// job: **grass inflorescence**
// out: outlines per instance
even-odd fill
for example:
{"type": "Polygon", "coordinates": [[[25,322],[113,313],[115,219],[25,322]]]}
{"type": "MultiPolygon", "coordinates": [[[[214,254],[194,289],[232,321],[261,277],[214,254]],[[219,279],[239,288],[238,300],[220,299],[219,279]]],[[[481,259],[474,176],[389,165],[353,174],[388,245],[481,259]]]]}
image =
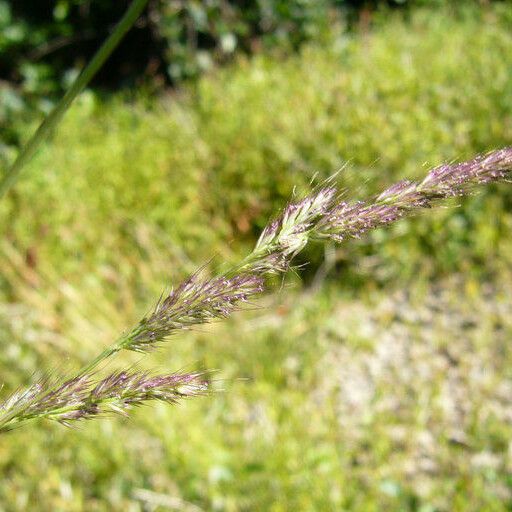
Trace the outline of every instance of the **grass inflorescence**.
{"type": "MultiPolygon", "coordinates": [[[[219,368],[235,388],[176,408],[151,400],[152,408],[130,411],[131,421],[93,421],[80,430],[60,430],[46,420],[2,438],[0,502],[8,510],[135,510],[158,507],[228,510],[506,510],[510,502],[511,320],[511,187],[491,185],[466,201],[431,198],[431,204],[451,207],[393,210],[387,230],[370,227],[383,218],[377,207],[379,194],[394,182],[410,199],[406,177],[417,187],[428,169],[443,161],[460,161],[512,142],[510,9],[505,2],[492,2],[477,10],[460,13],[413,11],[406,22],[391,13],[368,31],[342,36],[332,44],[310,45],[294,57],[279,60],[263,55],[214,72],[179,93],[157,100],[144,94],[109,97],[85,93],[12,193],[1,203],[0,356],[4,396],[30,388],[33,377],[68,360],[72,367],[90,364],[100,347],[114,348],[119,332],[133,333],[147,307],[167,282],[180,283],[213,254],[224,262],[217,278],[244,261],[272,213],[283,205],[295,184],[302,190],[317,171],[320,182],[342,166],[337,183],[352,194],[336,194],[344,239],[362,236],[349,244],[305,244],[294,264],[312,263],[286,279],[304,278],[304,286],[256,303],[273,306],[236,315],[210,326],[172,331],[178,336],[148,357],[122,348],[87,375],[96,383],[140,363],[163,368],[219,368]],[[307,286],[324,249],[331,271],[314,294],[307,286]]],[[[287,266],[278,252],[268,251],[264,267],[287,266]]],[[[78,373],[65,372],[64,377],[48,381],[54,390],[78,373]]],[[[213,276],[206,268],[195,280],[206,284],[213,276]]],[[[233,309],[253,309],[254,296],[233,309]]],[[[32,131],[21,125],[22,139],[32,131]]]]}
{"type": "Polygon", "coordinates": [[[193,383],[197,390],[196,374],[150,377],[123,372],[115,373],[91,387],[89,374],[106,360],[121,350],[148,352],[177,332],[221,318],[227,318],[244,303],[263,292],[265,276],[285,272],[289,269],[293,259],[312,239],[330,239],[337,242],[359,237],[370,230],[390,224],[421,209],[430,208],[439,200],[467,194],[479,185],[510,179],[512,172],[512,148],[505,148],[475,158],[466,162],[442,165],[431,170],[422,182],[402,181],[390,187],[370,201],[349,203],[342,201],[335,186],[322,187],[301,200],[289,203],[283,210],[263,231],[253,251],[241,263],[220,276],[205,280],[198,271],[158,301],[152,313],[144,318],[113,345],[105,350],[75,376],[58,386],[38,383],[9,397],[0,407],[0,429],[35,418],[46,418],[68,423],[72,420],[98,416],[106,407],[120,412],[132,404],[137,404],[157,398],[172,403],[184,395],[178,391],[185,381],[193,383]]]}

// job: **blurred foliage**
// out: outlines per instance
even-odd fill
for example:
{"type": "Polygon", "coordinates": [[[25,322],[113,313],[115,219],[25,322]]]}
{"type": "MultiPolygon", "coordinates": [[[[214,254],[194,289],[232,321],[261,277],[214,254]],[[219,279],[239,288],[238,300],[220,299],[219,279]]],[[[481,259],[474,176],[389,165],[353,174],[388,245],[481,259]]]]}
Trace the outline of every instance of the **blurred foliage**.
{"type": "MultiPolygon", "coordinates": [[[[512,39],[503,9],[472,12],[462,19],[438,16],[421,11],[405,24],[397,15],[368,35],[341,35],[330,45],[309,45],[297,56],[283,60],[262,55],[217,72],[180,91],[155,100],[138,93],[129,97],[106,100],[89,91],[65,119],[54,144],[44,150],[7,200],[0,204],[2,232],[23,251],[32,251],[35,259],[59,266],[64,274],[77,275],[101,265],[117,268],[120,254],[133,259],[137,225],[146,224],[162,232],[172,246],[182,248],[198,265],[217,252],[223,258],[232,258],[254,241],[271,214],[286,202],[295,186],[305,188],[315,173],[318,182],[344,167],[337,180],[356,198],[375,193],[402,177],[419,178],[432,166],[447,160],[469,158],[476,153],[512,143],[512,92],[509,72],[512,65],[512,39]]],[[[442,209],[397,225],[336,251],[340,269],[357,281],[363,273],[380,283],[416,277],[419,271],[433,277],[488,260],[482,271],[488,272],[495,261],[509,261],[512,251],[507,233],[512,224],[509,208],[512,200],[507,187],[489,187],[457,209],[442,209]]],[[[312,248],[305,256],[316,263],[303,270],[312,273],[323,257],[319,248],[312,248]]],[[[19,131],[25,138],[33,127],[19,131]]]]}
{"type": "MultiPolygon", "coordinates": [[[[367,26],[375,18],[374,13],[384,6],[404,9],[411,6],[451,4],[454,8],[464,4],[477,4],[476,0],[454,1],[424,0],[195,0],[151,0],[144,14],[97,77],[95,85],[117,87],[145,83],[155,87],[171,82],[175,83],[210,70],[216,64],[226,62],[238,53],[254,53],[263,50],[287,53],[298,48],[304,41],[327,39],[334,28],[342,24],[367,26]]],[[[17,144],[19,140],[13,118],[25,117],[35,108],[45,113],[106,37],[129,4],[127,0],[0,0],[0,111],[0,140],[5,144],[17,144]]]]}
{"type": "MultiPolygon", "coordinates": [[[[220,369],[218,386],[228,391],[175,408],[162,405],[135,412],[131,422],[118,418],[84,425],[75,432],[43,423],[2,437],[0,445],[0,510],[102,511],[197,510],[229,511],[344,510],[464,511],[509,510],[512,504],[511,345],[512,194],[508,184],[484,188],[477,195],[334,249],[312,248],[306,255],[306,293],[297,293],[298,277],[290,274],[280,292],[257,303],[266,307],[241,313],[228,321],[181,335],[148,359],[124,353],[117,363],[172,369],[199,367],[220,369]],[[319,267],[334,254],[335,266],[316,294],[308,285],[319,267]]],[[[250,246],[269,217],[289,198],[294,186],[306,189],[315,174],[318,182],[342,168],[337,178],[352,197],[364,197],[404,177],[419,178],[433,165],[512,143],[512,45],[510,4],[498,3],[479,9],[472,7],[453,12],[418,9],[409,14],[384,12],[371,29],[362,27],[303,45],[295,55],[236,56],[234,63],[156,99],[152,89],[108,97],[92,90],[81,96],[55,135],[0,206],[0,370],[5,393],[32,379],[35,371],[61,371],[89,359],[147,311],[162,290],[213,257],[213,266],[238,259],[250,246]]],[[[18,122],[16,134],[26,140],[37,120],[18,122]]]]}

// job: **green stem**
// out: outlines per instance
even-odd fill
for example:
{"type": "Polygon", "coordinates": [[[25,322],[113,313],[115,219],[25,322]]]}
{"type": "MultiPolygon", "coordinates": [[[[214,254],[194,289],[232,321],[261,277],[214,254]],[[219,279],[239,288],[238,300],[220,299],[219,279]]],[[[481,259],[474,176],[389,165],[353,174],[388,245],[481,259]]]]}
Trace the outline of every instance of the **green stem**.
{"type": "MultiPolygon", "coordinates": [[[[132,338],[139,333],[139,325],[133,330],[122,336],[112,345],[108,347],[89,363],[85,365],[74,374],[72,378],[79,378],[91,373],[105,360],[125,348],[132,338]]],[[[37,414],[33,416],[26,414],[26,410],[31,406],[28,403],[24,409],[18,409],[14,408],[11,412],[0,417],[0,433],[4,432],[9,425],[15,423],[21,423],[29,420],[35,417],[42,417],[49,416],[55,412],[54,410],[50,411],[46,414],[37,414]]],[[[53,392],[61,384],[56,384],[46,391],[43,398],[53,392]]]]}
{"type": "Polygon", "coordinates": [[[80,377],[95,370],[103,361],[110,357],[114,355],[118,352],[124,349],[130,342],[140,331],[140,326],[137,326],[126,334],[117,339],[115,343],[108,347],[89,363],[81,368],[76,374],[75,377],[80,377]]]}
{"type": "Polygon", "coordinates": [[[40,145],[50,134],[57,125],[76,97],[87,85],[104,63],[140,15],[148,0],[134,0],[114,30],[97,52],[60,101],[44,120],[30,139],[24,146],[15,160],[0,181],[0,198],[2,198],[18,179],[22,169],[33,156],[40,145]]]}

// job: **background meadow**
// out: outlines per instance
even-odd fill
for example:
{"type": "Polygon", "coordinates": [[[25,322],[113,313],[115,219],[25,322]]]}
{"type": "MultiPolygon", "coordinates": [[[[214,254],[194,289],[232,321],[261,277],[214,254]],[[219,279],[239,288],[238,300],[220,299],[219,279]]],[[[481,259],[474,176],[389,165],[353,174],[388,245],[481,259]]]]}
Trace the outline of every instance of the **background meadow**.
{"type": "MultiPolygon", "coordinates": [[[[117,361],[170,370],[216,368],[219,392],[172,407],[162,404],[136,410],[130,417],[82,423],[76,430],[41,422],[0,437],[0,510],[127,511],[372,510],[509,510],[512,505],[512,187],[505,183],[341,246],[312,245],[297,262],[303,268],[275,284],[275,291],[229,320],[176,336],[161,351],[146,357],[124,355],[117,361]]],[[[403,178],[420,179],[431,166],[512,144],[512,8],[508,2],[470,3],[456,10],[435,1],[428,7],[372,11],[372,22],[336,27],[312,36],[292,52],[259,51],[211,68],[176,87],[155,89],[145,84],[111,93],[100,87],[83,94],[0,207],[0,375],[5,395],[44,370],[64,372],[90,359],[143,315],[164,290],[205,263],[212,268],[244,257],[271,216],[298,190],[304,190],[339,171],[336,180],[353,198],[364,198],[403,178]]],[[[35,127],[42,114],[29,102],[4,139],[3,157],[8,160],[35,127]]]]}

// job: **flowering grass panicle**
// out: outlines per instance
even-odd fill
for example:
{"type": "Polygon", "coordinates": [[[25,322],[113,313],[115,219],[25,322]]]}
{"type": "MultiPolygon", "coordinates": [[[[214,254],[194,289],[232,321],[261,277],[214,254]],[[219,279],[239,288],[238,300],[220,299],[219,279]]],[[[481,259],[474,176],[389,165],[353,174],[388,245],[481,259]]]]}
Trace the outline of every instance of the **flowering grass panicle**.
{"type": "Polygon", "coordinates": [[[241,263],[237,270],[247,270],[259,274],[281,273],[288,270],[291,260],[305,247],[309,240],[310,234],[316,224],[327,212],[336,196],[337,190],[335,186],[328,186],[320,189],[299,201],[289,203],[279,215],[264,228],[253,251],[241,263]]]}
{"type": "Polygon", "coordinates": [[[200,373],[190,373],[153,376],[144,373],[124,371],[113,373],[98,382],[93,382],[92,376],[99,364],[123,349],[146,353],[177,332],[214,320],[228,317],[250,299],[264,291],[264,280],[267,275],[287,272],[294,258],[311,239],[330,239],[338,242],[359,237],[369,230],[388,225],[406,216],[434,206],[442,199],[471,193],[477,185],[509,179],[512,173],[512,148],[504,148],[462,163],[442,165],[431,170],[421,182],[404,180],[393,185],[372,200],[366,201],[344,201],[335,186],[320,188],[299,201],[287,205],[283,210],[263,231],[253,251],[240,263],[219,276],[206,279],[199,270],[158,302],[152,312],[71,378],[62,383],[41,381],[11,396],[0,407],[0,431],[33,418],[46,418],[69,424],[74,420],[97,417],[107,412],[125,412],[132,406],[158,399],[172,404],[185,397],[203,394],[208,388],[200,373]]]}
{"type": "Polygon", "coordinates": [[[0,406],[0,431],[8,431],[31,419],[50,419],[70,426],[74,421],[96,417],[110,413],[126,414],[130,408],[156,400],[173,404],[184,398],[205,394],[210,389],[204,374],[200,372],[154,375],[139,371],[120,371],[111,374],[97,382],[89,375],[82,375],[57,384],[49,379],[43,379],[26,389],[13,394],[10,398],[0,406]]]}
{"type": "Polygon", "coordinates": [[[151,350],[158,343],[180,330],[187,329],[192,326],[207,323],[215,319],[228,317],[251,297],[263,291],[263,279],[255,274],[242,274],[228,278],[223,276],[210,279],[202,279],[199,272],[194,274],[182,283],[167,296],[159,301],[151,314],[141,320],[139,324],[122,344],[120,348],[141,352],[151,350]]]}
{"type": "Polygon", "coordinates": [[[330,209],[319,221],[313,230],[314,237],[331,239],[337,242],[359,237],[370,230],[390,224],[405,216],[413,214],[422,209],[433,207],[437,201],[451,197],[466,195],[472,192],[477,185],[509,179],[512,173],[512,148],[509,147],[480,156],[466,162],[442,165],[431,170],[422,182],[417,182],[406,180],[394,184],[371,201],[335,202],[330,209]]]}

